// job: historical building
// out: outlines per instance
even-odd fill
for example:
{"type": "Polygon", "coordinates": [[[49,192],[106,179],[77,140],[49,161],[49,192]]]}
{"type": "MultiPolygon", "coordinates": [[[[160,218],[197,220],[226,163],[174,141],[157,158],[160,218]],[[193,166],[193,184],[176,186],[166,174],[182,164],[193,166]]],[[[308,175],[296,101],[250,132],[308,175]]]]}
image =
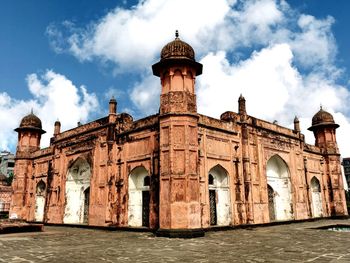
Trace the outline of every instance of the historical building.
{"type": "Polygon", "coordinates": [[[0,218],[5,217],[7,217],[9,212],[12,192],[12,189],[10,185],[10,182],[13,175],[14,168],[15,162],[15,155],[7,151],[3,151],[1,152],[0,153],[0,218]]]}
{"type": "Polygon", "coordinates": [[[40,149],[40,138],[44,132],[39,118],[33,114],[24,117],[17,129],[18,141],[13,188],[14,192],[10,213],[22,219],[55,223],[127,227],[146,227],[157,231],[158,235],[188,234],[201,235],[204,228],[245,224],[258,224],[286,220],[297,220],[347,214],[341,171],[340,156],[336,140],[336,125],[331,114],[322,109],[314,115],[310,129],[315,135],[315,145],[306,144],[296,117],[293,130],[250,116],[246,110],[245,99],[241,96],[238,101],[238,112],[227,111],[217,119],[197,113],[195,89],[195,78],[202,73],[202,65],[195,60],[194,49],[177,37],[162,48],[160,61],[152,66],[153,74],[161,79],[160,113],[135,121],[128,113],[117,113],[117,102],[112,98],[109,103],[109,115],[105,117],[67,131],[61,131],[59,122],[54,123],[54,132],[49,148],[40,149]]]}
{"type": "Polygon", "coordinates": [[[347,183],[348,187],[350,187],[350,157],[346,157],[348,158],[343,158],[342,164],[344,169],[344,173],[347,183]]]}
{"type": "Polygon", "coordinates": [[[3,151],[1,152],[0,153],[0,173],[8,177],[12,175],[13,175],[15,162],[15,155],[7,151],[3,151]]]}
{"type": "Polygon", "coordinates": [[[8,181],[8,177],[3,174],[0,173],[0,218],[4,218],[8,217],[9,213],[11,200],[12,192],[12,188],[9,184],[8,181]]]}

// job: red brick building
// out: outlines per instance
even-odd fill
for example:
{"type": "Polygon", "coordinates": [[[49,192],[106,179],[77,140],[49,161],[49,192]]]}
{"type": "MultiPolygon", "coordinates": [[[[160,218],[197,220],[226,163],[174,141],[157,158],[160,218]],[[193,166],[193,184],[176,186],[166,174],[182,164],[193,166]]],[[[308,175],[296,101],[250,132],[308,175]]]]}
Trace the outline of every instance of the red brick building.
{"type": "Polygon", "coordinates": [[[112,98],[109,104],[109,115],[97,120],[67,131],[60,132],[60,123],[56,121],[54,135],[48,148],[40,149],[40,138],[44,131],[39,118],[33,114],[24,117],[17,129],[18,141],[11,213],[23,219],[55,223],[96,225],[100,226],[145,227],[155,230],[161,235],[190,232],[201,233],[202,229],[218,226],[267,223],[273,221],[294,220],[347,214],[341,171],[340,156],[336,140],[336,127],[332,115],[322,109],[313,117],[310,129],[315,135],[315,145],[306,144],[296,117],[293,130],[248,115],[243,96],[239,98],[238,112],[227,111],[217,119],[197,113],[195,89],[195,78],[202,73],[202,65],[195,61],[194,49],[176,36],[175,40],[162,48],[160,61],[152,66],[153,72],[161,80],[160,113],[135,121],[128,113],[117,113],[117,102],[112,98]]]}
{"type": "Polygon", "coordinates": [[[12,188],[9,184],[8,186],[8,177],[0,173],[0,218],[3,217],[7,217],[9,213],[11,200],[12,192],[12,188]]]}

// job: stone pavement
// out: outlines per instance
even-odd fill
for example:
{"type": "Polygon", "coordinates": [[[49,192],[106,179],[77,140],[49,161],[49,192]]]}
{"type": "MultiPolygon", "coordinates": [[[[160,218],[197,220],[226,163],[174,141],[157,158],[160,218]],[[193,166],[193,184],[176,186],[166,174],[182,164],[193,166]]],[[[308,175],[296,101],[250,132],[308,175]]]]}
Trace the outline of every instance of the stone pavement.
{"type": "Polygon", "coordinates": [[[0,235],[0,262],[95,262],[227,262],[335,262],[339,263],[350,262],[350,232],[341,232],[317,229],[311,229],[320,226],[339,224],[346,224],[350,226],[350,219],[344,220],[321,220],[314,222],[295,223],[291,224],[214,232],[207,232],[205,237],[193,239],[172,239],[155,237],[150,233],[123,232],[63,227],[45,226],[45,232],[8,234],[0,235]]]}

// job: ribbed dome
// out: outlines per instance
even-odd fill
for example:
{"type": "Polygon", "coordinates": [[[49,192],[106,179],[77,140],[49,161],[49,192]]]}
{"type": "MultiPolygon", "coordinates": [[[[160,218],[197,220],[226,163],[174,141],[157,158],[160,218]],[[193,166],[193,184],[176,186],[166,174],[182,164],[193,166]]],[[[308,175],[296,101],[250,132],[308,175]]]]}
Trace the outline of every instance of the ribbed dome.
{"type": "Polygon", "coordinates": [[[322,109],[322,106],[321,109],[313,116],[312,121],[312,126],[308,129],[310,130],[314,130],[314,128],[321,126],[333,126],[338,129],[339,125],[335,123],[333,116],[328,112],[322,109]]]}
{"type": "Polygon", "coordinates": [[[22,118],[19,128],[15,129],[15,131],[19,131],[21,130],[28,129],[37,130],[41,132],[39,133],[45,133],[44,129],[43,131],[42,128],[42,123],[40,119],[32,112],[30,114],[22,118]]]}
{"type": "Polygon", "coordinates": [[[176,32],[176,36],[175,40],[165,45],[161,51],[161,61],[165,59],[174,58],[181,58],[190,59],[194,61],[195,61],[195,54],[193,49],[190,45],[183,41],[179,39],[177,30],[176,32]]]}
{"type": "Polygon", "coordinates": [[[202,74],[203,65],[195,61],[195,53],[193,49],[190,45],[183,41],[179,39],[179,35],[177,29],[175,35],[175,40],[171,41],[162,48],[160,55],[160,61],[153,65],[152,66],[153,74],[159,77],[164,70],[171,65],[188,65],[192,67],[195,71],[196,76],[202,74]]]}
{"type": "Polygon", "coordinates": [[[42,128],[42,124],[40,119],[35,115],[32,113],[30,113],[30,114],[26,116],[22,119],[20,124],[20,128],[42,128]]]}

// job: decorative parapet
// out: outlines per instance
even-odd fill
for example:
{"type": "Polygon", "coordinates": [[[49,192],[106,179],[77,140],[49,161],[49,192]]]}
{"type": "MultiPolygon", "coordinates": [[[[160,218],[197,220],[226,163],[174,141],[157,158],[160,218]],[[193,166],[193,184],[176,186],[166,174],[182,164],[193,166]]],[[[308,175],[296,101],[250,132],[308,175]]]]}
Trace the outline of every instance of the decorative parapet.
{"type": "Polygon", "coordinates": [[[104,126],[108,124],[108,117],[104,117],[102,118],[97,120],[71,129],[63,132],[59,134],[55,137],[55,141],[57,141],[72,137],[78,135],[76,134],[84,133],[91,130],[95,130],[96,129],[104,126]]]}

